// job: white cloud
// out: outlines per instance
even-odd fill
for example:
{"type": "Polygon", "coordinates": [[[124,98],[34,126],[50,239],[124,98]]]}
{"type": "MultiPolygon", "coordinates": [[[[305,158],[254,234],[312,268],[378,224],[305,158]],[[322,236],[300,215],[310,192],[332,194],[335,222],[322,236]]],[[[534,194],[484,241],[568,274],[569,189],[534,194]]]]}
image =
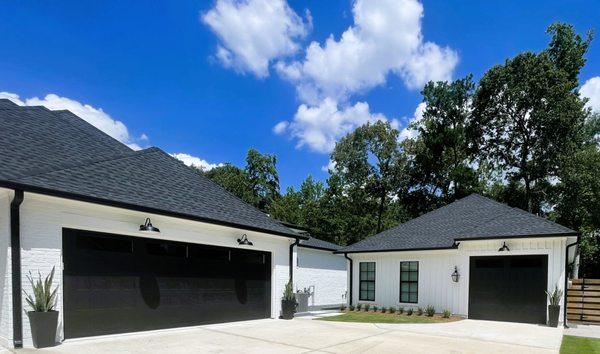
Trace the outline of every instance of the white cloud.
{"type": "Polygon", "coordinates": [[[296,53],[300,48],[297,40],[304,37],[308,32],[311,26],[311,14],[307,12],[307,22],[304,22],[284,0],[217,0],[215,6],[207,12],[201,15],[201,21],[207,25],[220,39],[220,44],[217,49],[215,56],[223,65],[244,73],[249,72],[259,77],[265,77],[269,75],[269,64],[272,60],[296,53]]]}
{"type": "Polygon", "coordinates": [[[7,92],[0,92],[0,98],[7,98],[16,103],[23,106],[43,106],[51,110],[68,110],[100,130],[135,150],[140,150],[141,148],[137,143],[141,141],[147,141],[148,137],[144,134],[139,138],[135,138],[131,136],[125,124],[120,121],[113,118],[107,113],[100,108],[96,108],[88,104],[81,103],[66,97],[62,97],[55,94],[49,94],[42,98],[34,97],[23,100],[16,94],[7,92]]]}
{"type": "Polygon", "coordinates": [[[335,171],[337,165],[335,161],[331,160],[329,160],[328,164],[321,167],[321,170],[324,172],[335,171]]]}
{"type": "MultiPolygon", "coordinates": [[[[348,133],[354,130],[355,128],[368,122],[374,122],[379,120],[389,121],[383,114],[370,112],[369,104],[363,102],[359,102],[352,106],[340,107],[336,101],[330,98],[327,98],[318,105],[314,106],[310,106],[303,104],[299,107],[292,122],[282,121],[275,126],[274,130],[280,134],[287,131],[294,137],[298,139],[297,148],[307,146],[314,151],[324,153],[329,153],[334,147],[337,140],[348,133]]],[[[397,120],[391,120],[392,126],[397,126],[397,120]]]]}
{"type": "Polygon", "coordinates": [[[285,121],[282,121],[278,123],[273,127],[273,132],[276,134],[283,134],[288,127],[289,126],[289,122],[285,121]]]}
{"type": "Polygon", "coordinates": [[[600,112],[600,77],[595,77],[588,79],[580,89],[580,93],[583,97],[587,97],[589,100],[586,106],[591,107],[593,111],[600,112]]]}
{"type": "Polygon", "coordinates": [[[412,128],[411,124],[418,124],[422,120],[424,112],[426,108],[426,102],[421,102],[417,107],[414,112],[413,117],[406,119],[406,123],[405,127],[401,131],[399,137],[400,140],[409,139],[415,139],[418,135],[418,131],[412,128]]]}
{"type": "Polygon", "coordinates": [[[203,171],[208,171],[216,167],[224,166],[222,163],[216,164],[207,162],[206,160],[184,153],[173,153],[170,155],[182,161],[185,165],[189,166],[193,166],[202,170],[203,171]]]}
{"type": "Polygon", "coordinates": [[[357,0],[353,5],[354,24],[343,32],[338,41],[332,35],[322,44],[313,41],[307,49],[305,57],[301,62],[295,61],[289,64],[279,63],[276,66],[278,73],[296,84],[300,98],[305,102],[316,104],[325,97],[331,97],[338,100],[345,99],[351,94],[364,91],[384,83],[388,74],[393,73],[400,75],[409,89],[418,89],[430,80],[449,80],[458,61],[458,54],[451,49],[431,42],[424,42],[421,27],[421,19],[423,15],[423,6],[418,0],[357,0]]]}

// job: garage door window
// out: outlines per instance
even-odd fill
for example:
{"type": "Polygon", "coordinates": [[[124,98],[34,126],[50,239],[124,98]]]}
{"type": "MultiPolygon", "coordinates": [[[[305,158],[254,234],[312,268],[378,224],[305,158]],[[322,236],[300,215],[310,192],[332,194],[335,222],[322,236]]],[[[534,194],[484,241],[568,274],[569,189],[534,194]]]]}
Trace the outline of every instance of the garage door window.
{"type": "Polygon", "coordinates": [[[414,261],[409,262],[400,262],[400,302],[407,303],[418,303],[418,262],[414,261]]]}
{"type": "Polygon", "coordinates": [[[376,271],[375,262],[360,262],[360,289],[359,300],[366,301],[375,301],[375,283],[376,271]]]}

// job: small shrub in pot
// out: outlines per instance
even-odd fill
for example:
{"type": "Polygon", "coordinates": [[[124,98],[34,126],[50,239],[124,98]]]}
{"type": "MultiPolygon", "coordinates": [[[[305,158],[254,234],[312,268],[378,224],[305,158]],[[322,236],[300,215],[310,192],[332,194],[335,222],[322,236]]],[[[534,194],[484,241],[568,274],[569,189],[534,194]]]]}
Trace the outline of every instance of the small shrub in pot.
{"type": "Polygon", "coordinates": [[[295,311],[296,313],[297,304],[295,296],[293,289],[293,285],[290,280],[286,285],[283,296],[282,301],[282,319],[293,319],[295,311]]]}
{"type": "Polygon", "coordinates": [[[52,288],[52,286],[55,270],[54,266],[51,272],[43,281],[41,275],[38,271],[38,279],[35,281],[30,271],[27,276],[33,292],[33,296],[24,291],[26,301],[33,310],[27,312],[31,328],[32,338],[34,347],[39,348],[54,346],[56,343],[56,336],[58,321],[58,311],[54,311],[58,287],[52,288]]]}
{"type": "Polygon", "coordinates": [[[548,326],[553,327],[558,327],[558,321],[560,310],[560,301],[563,295],[563,291],[558,288],[558,285],[556,285],[554,290],[550,293],[546,292],[550,304],[548,306],[548,326]]]}
{"type": "Polygon", "coordinates": [[[430,305],[428,305],[425,310],[426,315],[429,317],[433,317],[435,313],[435,309],[434,306],[430,305]]]}

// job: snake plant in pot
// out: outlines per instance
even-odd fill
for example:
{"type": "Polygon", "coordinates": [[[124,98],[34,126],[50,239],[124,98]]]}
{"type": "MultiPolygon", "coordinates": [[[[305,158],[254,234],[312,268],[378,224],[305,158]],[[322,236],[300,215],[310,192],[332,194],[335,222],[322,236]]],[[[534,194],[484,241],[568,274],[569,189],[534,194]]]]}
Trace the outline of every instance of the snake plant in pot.
{"type": "Polygon", "coordinates": [[[297,304],[295,296],[293,289],[293,285],[290,280],[286,285],[283,295],[282,302],[282,319],[293,319],[294,315],[296,311],[297,304]]]}
{"type": "Polygon", "coordinates": [[[560,310],[560,301],[563,295],[563,291],[558,288],[558,285],[556,285],[554,290],[550,293],[546,291],[549,303],[548,308],[548,325],[551,327],[558,327],[558,322],[560,310]]]}
{"type": "Polygon", "coordinates": [[[31,285],[33,297],[24,290],[26,301],[32,310],[27,312],[30,324],[32,339],[34,347],[39,348],[54,346],[56,343],[56,336],[58,320],[58,311],[54,310],[56,303],[56,296],[58,287],[52,289],[52,285],[55,271],[54,266],[51,272],[43,281],[41,275],[38,271],[38,279],[34,279],[30,271],[27,277],[31,285]]]}

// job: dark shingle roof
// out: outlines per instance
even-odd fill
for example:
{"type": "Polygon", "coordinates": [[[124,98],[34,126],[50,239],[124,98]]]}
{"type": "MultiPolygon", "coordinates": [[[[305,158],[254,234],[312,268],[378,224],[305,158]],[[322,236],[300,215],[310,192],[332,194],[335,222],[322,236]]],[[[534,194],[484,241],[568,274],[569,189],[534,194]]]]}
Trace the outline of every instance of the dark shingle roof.
{"type": "Polygon", "coordinates": [[[299,246],[308,248],[312,248],[333,251],[335,251],[341,248],[341,246],[335,244],[330,242],[315,238],[311,236],[308,240],[301,240],[299,246]]]}
{"type": "Polygon", "coordinates": [[[105,202],[143,210],[161,212],[172,215],[291,237],[299,236],[252,206],[242,201],[216,184],[158,148],[151,148],[139,151],[134,151],[90,125],[70,112],[62,111],[51,111],[41,107],[22,107],[0,100],[0,185],[11,186],[24,186],[26,190],[58,192],[67,196],[84,197],[97,202],[105,202]]]}
{"type": "Polygon", "coordinates": [[[451,248],[455,241],[474,239],[549,236],[564,236],[577,235],[575,231],[517,208],[513,208],[477,194],[473,194],[464,198],[395,227],[341,249],[340,252],[357,252],[451,248]]]}

